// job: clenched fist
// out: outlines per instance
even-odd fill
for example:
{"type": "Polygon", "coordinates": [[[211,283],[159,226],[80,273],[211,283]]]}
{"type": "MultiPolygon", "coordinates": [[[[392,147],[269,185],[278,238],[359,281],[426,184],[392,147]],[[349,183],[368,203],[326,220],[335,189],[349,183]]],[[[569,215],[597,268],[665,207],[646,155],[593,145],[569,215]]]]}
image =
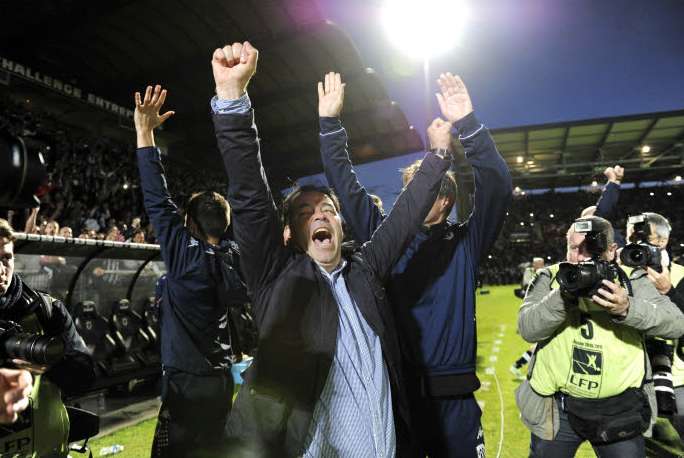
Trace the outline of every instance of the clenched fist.
{"type": "Polygon", "coordinates": [[[624,176],[624,168],[619,165],[612,167],[608,167],[604,170],[604,174],[609,182],[613,182],[619,184],[622,180],[624,176]]]}
{"type": "Polygon", "coordinates": [[[212,67],[216,88],[216,92],[219,99],[228,100],[234,100],[240,98],[245,92],[250,79],[255,74],[258,57],[258,50],[251,45],[247,40],[243,43],[234,43],[215,50],[212,57],[212,67]]]}
{"type": "Polygon", "coordinates": [[[450,149],[451,139],[451,123],[444,120],[438,117],[431,123],[427,130],[427,133],[431,149],[450,149]]]}

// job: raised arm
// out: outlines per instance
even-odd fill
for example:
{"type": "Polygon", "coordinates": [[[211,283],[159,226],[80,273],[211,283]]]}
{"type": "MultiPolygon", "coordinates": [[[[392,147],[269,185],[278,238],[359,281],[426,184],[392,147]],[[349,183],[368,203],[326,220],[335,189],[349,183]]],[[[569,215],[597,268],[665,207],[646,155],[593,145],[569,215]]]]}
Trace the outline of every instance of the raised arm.
{"type": "Polygon", "coordinates": [[[183,253],[190,243],[190,235],[184,225],[183,219],[177,207],[171,198],[167,185],[159,149],[155,146],[154,129],[175,113],[170,111],[160,115],[159,113],[165,101],[167,92],[158,85],[153,88],[149,85],[142,100],[139,92],[134,93],[136,106],[134,118],[137,136],[137,159],[145,208],[149,217],[160,245],[162,257],[171,276],[177,277],[183,274],[183,253]]]}
{"type": "MultiPolygon", "coordinates": [[[[615,228],[615,221],[617,217],[617,213],[621,182],[624,176],[624,168],[618,165],[604,169],[604,174],[608,180],[596,205],[595,216],[599,216],[604,218],[611,222],[615,228]]],[[[615,230],[615,242],[621,247],[625,245],[625,241],[624,237],[620,231],[615,230]]]]}
{"type": "Polygon", "coordinates": [[[473,167],[474,181],[474,207],[468,221],[468,230],[470,241],[477,256],[476,262],[484,256],[496,239],[499,233],[512,197],[512,179],[506,163],[497,150],[489,131],[476,119],[467,89],[460,77],[447,73],[440,75],[438,82],[441,92],[437,96],[442,113],[454,126],[458,132],[460,140],[465,150],[466,157],[473,167]]]}
{"type": "MultiPolygon", "coordinates": [[[[246,91],[249,80],[256,70],[258,51],[247,42],[214,50],[212,64],[218,99],[213,101],[214,113],[213,119],[218,146],[222,156],[229,182],[228,197],[233,213],[233,233],[241,252],[241,267],[250,292],[254,293],[278,271],[279,261],[284,259],[283,231],[261,161],[258,134],[246,91]]],[[[263,311],[256,310],[258,320],[263,311]]]]}
{"type": "Polygon", "coordinates": [[[349,157],[347,145],[347,134],[340,120],[344,97],[345,84],[341,80],[340,73],[327,73],[323,82],[318,83],[320,138],[321,157],[326,178],[340,200],[343,217],[351,229],[355,240],[361,243],[368,241],[373,233],[381,223],[384,218],[380,210],[374,203],[365,188],[360,184],[354,171],[349,157]]]}
{"type": "Polygon", "coordinates": [[[26,221],[25,226],[24,232],[27,234],[33,234],[36,232],[37,224],[37,218],[39,210],[39,207],[35,207],[30,210],[30,213],[26,221]]]}
{"type": "MultiPolygon", "coordinates": [[[[365,244],[362,249],[367,259],[379,277],[383,279],[387,276],[398,258],[404,251],[407,244],[418,231],[427,216],[437,197],[443,177],[451,163],[450,153],[443,156],[432,152],[427,154],[423,160],[419,169],[394,205],[389,215],[373,234],[369,243],[365,244]]],[[[428,135],[432,147],[442,151],[446,151],[450,142],[450,124],[437,117],[428,128],[428,135]]]]}

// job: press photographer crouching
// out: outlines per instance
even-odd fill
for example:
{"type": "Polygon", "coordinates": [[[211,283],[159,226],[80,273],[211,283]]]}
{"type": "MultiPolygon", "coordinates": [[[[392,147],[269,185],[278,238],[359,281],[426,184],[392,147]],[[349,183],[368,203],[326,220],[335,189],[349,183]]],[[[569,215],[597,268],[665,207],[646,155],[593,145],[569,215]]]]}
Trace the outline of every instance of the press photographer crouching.
{"type": "Polygon", "coordinates": [[[531,432],[530,457],[572,457],[582,442],[589,441],[600,457],[641,457],[645,455],[643,434],[650,435],[652,425],[655,421],[656,403],[650,364],[646,355],[644,336],[674,338],[684,334],[684,315],[670,299],[657,291],[642,268],[635,268],[629,276],[615,262],[616,246],[612,225],[603,218],[593,216],[577,219],[567,232],[567,261],[540,270],[528,290],[519,314],[518,331],[527,342],[538,343],[527,378],[516,391],[516,400],[524,422],[531,432]]]}
{"type": "MultiPolygon", "coordinates": [[[[29,397],[28,407],[19,414],[12,425],[0,429],[0,456],[19,454],[44,457],[67,456],[70,433],[69,417],[62,401],[61,394],[85,390],[95,378],[93,362],[82,339],[77,333],[74,324],[63,303],[43,293],[36,292],[26,285],[14,271],[14,238],[12,229],[6,220],[0,218],[0,366],[5,367],[15,365],[28,368],[33,373],[32,390],[28,388],[21,393],[29,397]]],[[[29,375],[21,370],[20,379],[9,383],[31,385],[26,379],[29,375]]]]}

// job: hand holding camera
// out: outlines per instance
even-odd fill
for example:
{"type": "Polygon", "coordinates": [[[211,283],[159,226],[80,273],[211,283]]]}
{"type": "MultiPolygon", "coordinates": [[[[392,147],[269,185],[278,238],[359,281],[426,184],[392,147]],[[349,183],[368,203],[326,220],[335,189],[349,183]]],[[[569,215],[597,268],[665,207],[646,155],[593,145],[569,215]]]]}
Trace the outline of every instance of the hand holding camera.
{"type": "Polygon", "coordinates": [[[623,317],[626,316],[629,308],[629,299],[626,290],[619,285],[608,280],[603,279],[602,282],[603,287],[599,288],[593,296],[592,294],[592,300],[597,304],[605,308],[610,313],[614,315],[623,317]]]}

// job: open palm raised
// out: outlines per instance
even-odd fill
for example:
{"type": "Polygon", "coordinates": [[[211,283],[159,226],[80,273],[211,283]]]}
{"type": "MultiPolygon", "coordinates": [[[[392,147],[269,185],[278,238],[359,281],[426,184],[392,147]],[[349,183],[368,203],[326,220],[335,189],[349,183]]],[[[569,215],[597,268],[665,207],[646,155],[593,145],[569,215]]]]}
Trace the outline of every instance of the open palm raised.
{"type": "Polygon", "coordinates": [[[436,94],[437,99],[443,116],[451,123],[456,122],[463,118],[473,111],[472,103],[466,87],[461,78],[457,75],[452,75],[450,72],[445,74],[441,74],[437,81],[440,88],[441,92],[436,94]]]}

